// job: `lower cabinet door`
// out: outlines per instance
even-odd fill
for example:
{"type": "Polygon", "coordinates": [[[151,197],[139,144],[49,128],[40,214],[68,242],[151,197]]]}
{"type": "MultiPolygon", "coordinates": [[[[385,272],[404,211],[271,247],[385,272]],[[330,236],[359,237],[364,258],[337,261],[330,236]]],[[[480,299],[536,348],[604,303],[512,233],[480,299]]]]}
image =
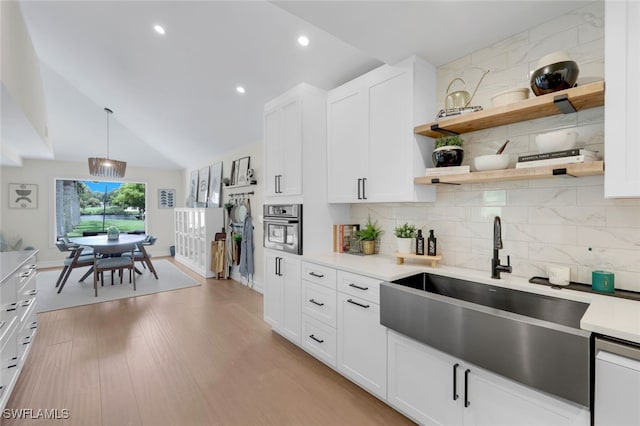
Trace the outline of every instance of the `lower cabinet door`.
{"type": "Polygon", "coordinates": [[[280,330],[282,326],[283,314],[283,278],[278,274],[279,270],[278,262],[279,258],[277,255],[265,250],[264,259],[264,320],[271,325],[272,329],[276,331],[280,330]]]}
{"type": "Polygon", "coordinates": [[[464,367],[454,358],[430,348],[422,344],[390,330],[388,340],[388,402],[402,412],[421,424],[454,426],[462,424],[464,389],[463,384],[464,367]]]}
{"type": "Polygon", "coordinates": [[[342,293],[338,293],[338,370],[344,375],[370,392],[382,399],[387,399],[387,358],[386,354],[387,340],[387,328],[380,324],[380,310],[377,304],[342,293]]]}
{"type": "Polygon", "coordinates": [[[541,425],[588,426],[590,422],[590,413],[587,408],[573,403],[563,401],[489,372],[472,367],[467,367],[469,371],[466,386],[466,392],[468,396],[468,405],[464,410],[464,426],[471,426],[489,425],[494,426],[504,425],[509,426],[541,425]]]}
{"type": "Polygon", "coordinates": [[[283,296],[282,335],[298,345],[300,344],[301,321],[301,313],[300,298],[301,290],[300,267],[300,260],[296,257],[282,256],[279,267],[283,280],[283,296]]]}

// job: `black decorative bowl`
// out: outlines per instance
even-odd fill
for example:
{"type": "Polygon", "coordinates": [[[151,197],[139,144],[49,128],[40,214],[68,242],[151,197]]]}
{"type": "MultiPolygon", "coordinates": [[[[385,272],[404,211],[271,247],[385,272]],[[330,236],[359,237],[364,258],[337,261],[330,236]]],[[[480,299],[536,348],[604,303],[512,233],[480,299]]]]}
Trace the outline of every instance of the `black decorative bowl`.
{"type": "Polygon", "coordinates": [[[438,148],[433,151],[432,156],[433,163],[435,167],[439,167],[460,166],[462,163],[464,155],[464,149],[457,147],[446,146],[444,147],[438,148]]]}
{"type": "Polygon", "coordinates": [[[530,82],[531,89],[537,97],[538,96],[574,87],[578,78],[579,72],[578,65],[573,61],[562,61],[542,67],[533,72],[530,82]]]}

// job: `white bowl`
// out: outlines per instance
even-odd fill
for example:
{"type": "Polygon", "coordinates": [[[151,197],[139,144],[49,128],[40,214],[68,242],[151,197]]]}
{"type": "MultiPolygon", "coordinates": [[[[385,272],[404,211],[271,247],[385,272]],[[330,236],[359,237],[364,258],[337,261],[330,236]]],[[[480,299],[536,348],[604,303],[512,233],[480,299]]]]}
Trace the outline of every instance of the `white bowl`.
{"type": "Polygon", "coordinates": [[[536,143],[539,153],[545,153],[566,150],[574,148],[576,144],[578,133],[574,131],[565,129],[542,134],[536,135],[536,143]]]}
{"type": "Polygon", "coordinates": [[[509,161],[509,155],[503,154],[494,154],[490,155],[484,155],[473,158],[475,170],[480,171],[495,170],[504,169],[508,167],[509,161]]]}
{"type": "Polygon", "coordinates": [[[491,98],[493,108],[506,105],[519,101],[523,100],[528,99],[529,95],[529,88],[518,88],[516,89],[509,89],[498,93],[491,98]]]}

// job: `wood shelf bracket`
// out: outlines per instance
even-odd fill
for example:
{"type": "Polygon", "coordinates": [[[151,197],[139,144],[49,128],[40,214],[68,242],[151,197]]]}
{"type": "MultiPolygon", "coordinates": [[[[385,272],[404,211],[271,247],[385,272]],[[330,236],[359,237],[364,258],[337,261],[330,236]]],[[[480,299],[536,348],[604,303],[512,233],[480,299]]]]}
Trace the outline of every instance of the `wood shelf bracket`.
{"type": "Polygon", "coordinates": [[[460,183],[450,182],[441,182],[439,178],[432,178],[431,181],[432,184],[441,184],[456,185],[460,185],[460,183]]]}
{"type": "Polygon", "coordinates": [[[446,129],[440,127],[439,124],[432,124],[431,126],[431,130],[442,134],[452,136],[456,136],[460,134],[460,133],[446,129]]]}
{"type": "Polygon", "coordinates": [[[568,173],[566,168],[559,168],[557,169],[553,169],[552,171],[552,175],[554,176],[565,175],[573,177],[578,177],[578,176],[568,173]]]}
{"type": "Polygon", "coordinates": [[[561,113],[566,114],[573,113],[577,112],[576,108],[572,104],[567,94],[561,94],[563,95],[558,95],[553,98],[554,105],[558,108],[561,113]]]}

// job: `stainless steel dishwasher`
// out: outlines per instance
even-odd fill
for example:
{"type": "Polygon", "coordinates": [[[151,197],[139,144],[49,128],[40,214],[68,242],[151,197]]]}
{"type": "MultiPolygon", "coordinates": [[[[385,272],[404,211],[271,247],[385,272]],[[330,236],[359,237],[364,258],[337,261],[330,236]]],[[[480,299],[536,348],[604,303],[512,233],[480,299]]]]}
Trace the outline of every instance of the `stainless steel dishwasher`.
{"type": "Polygon", "coordinates": [[[595,345],[596,354],[594,421],[594,426],[605,426],[609,425],[624,426],[636,426],[640,424],[640,345],[608,338],[597,337],[595,345]]]}

